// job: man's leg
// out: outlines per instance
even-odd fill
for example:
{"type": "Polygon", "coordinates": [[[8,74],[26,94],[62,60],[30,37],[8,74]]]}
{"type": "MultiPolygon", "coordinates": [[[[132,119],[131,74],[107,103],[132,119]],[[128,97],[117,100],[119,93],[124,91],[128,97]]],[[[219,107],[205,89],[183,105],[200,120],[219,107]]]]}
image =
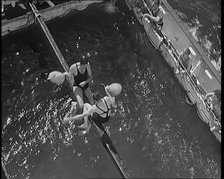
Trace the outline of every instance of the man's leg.
{"type": "Polygon", "coordinates": [[[76,86],[74,87],[73,88],[73,93],[76,98],[77,102],[77,110],[80,109],[82,109],[84,104],[83,99],[83,92],[81,88],[76,86]]]}
{"type": "MultiPolygon", "coordinates": [[[[75,116],[77,112],[77,106],[78,106],[77,102],[72,102],[71,105],[71,109],[70,110],[65,116],[62,121],[63,123],[67,123],[69,120],[69,118],[75,116]]],[[[80,122],[82,122],[82,118],[81,120],[77,120],[77,125],[80,125],[80,122]]]]}
{"type": "Polygon", "coordinates": [[[89,102],[92,106],[94,103],[94,99],[93,101],[92,93],[90,89],[90,87],[88,87],[84,92],[84,93],[88,99],[89,102]]]}
{"type": "MultiPolygon", "coordinates": [[[[77,126],[80,128],[85,129],[86,132],[88,133],[90,129],[91,125],[91,124],[88,118],[89,116],[85,117],[84,118],[84,122],[81,126],[77,126]]],[[[83,112],[87,111],[91,106],[89,103],[85,103],[83,108],[83,112]]]]}

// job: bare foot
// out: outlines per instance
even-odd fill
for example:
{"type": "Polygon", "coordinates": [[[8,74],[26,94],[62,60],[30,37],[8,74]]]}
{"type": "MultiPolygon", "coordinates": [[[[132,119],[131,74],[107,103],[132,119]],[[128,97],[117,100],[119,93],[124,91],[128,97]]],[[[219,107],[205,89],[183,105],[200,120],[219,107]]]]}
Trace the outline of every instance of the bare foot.
{"type": "Polygon", "coordinates": [[[91,123],[89,123],[86,129],[87,134],[88,133],[91,127],[91,123]]]}

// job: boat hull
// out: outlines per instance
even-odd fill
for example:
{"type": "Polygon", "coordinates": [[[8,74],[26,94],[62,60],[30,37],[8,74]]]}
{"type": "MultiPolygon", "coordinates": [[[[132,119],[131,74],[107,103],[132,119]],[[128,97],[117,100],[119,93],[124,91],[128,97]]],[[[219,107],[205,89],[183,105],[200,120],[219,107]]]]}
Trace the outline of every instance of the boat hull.
{"type": "Polygon", "coordinates": [[[206,123],[211,127],[216,126],[216,128],[213,132],[219,142],[221,142],[221,124],[218,120],[214,113],[209,110],[204,100],[205,95],[210,92],[217,90],[221,90],[221,76],[193,37],[188,30],[186,26],[180,19],[166,0],[162,0],[161,7],[164,15],[163,20],[163,26],[162,33],[169,44],[163,43],[159,46],[163,39],[156,31],[151,22],[148,19],[144,18],[143,19],[138,7],[139,6],[135,6],[136,1],[143,1],[141,0],[126,0],[126,3],[129,9],[133,11],[138,21],[144,28],[148,39],[155,49],[160,49],[165,61],[169,64],[179,82],[186,91],[187,98],[188,103],[196,106],[197,112],[202,121],[206,123]],[[183,73],[177,71],[180,67],[180,55],[186,48],[190,49],[191,66],[191,70],[183,73]]]}

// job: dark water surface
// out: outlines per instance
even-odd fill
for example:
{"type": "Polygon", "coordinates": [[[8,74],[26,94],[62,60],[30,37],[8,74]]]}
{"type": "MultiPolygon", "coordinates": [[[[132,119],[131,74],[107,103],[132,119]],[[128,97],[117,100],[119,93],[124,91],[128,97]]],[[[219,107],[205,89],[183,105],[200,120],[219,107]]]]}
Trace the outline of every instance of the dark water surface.
{"type": "MultiPolygon", "coordinates": [[[[104,91],[98,84],[102,83],[109,84],[113,82],[120,82],[124,89],[117,99],[116,108],[112,111],[113,117],[105,126],[122,158],[132,178],[143,178],[183,177],[220,178],[221,172],[221,147],[206,125],[198,117],[194,107],[186,104],[183,91],[159,52],[155,51],[147,40],[144,32],[131,13],[105,14],[101,8],[90,8],[62,20],[58,20],[48,24],[50,30],[69,65],[73,64],[82,55],[89,55],[94,79],[91,85],[92,91],[104,91]]],[[[29,30],[4,39],[2,49],[2,158],[11,178],[56,179],[97,178],[115,178],[120,176],[108,155],[102,146],[93,128],[88,135],[81,137],[77,135],[77,128],[73,125],[64,126],[60,121],[69,109],[71,100],[67,90],[64,86],[56,87],[45,80],[49,72],[55,70],[63,71],[62,67],[50,48],[39,28],[35,27],[29,30]]],[[[221,46],[217,46],[216,39],[211,38],[211,43],[214,43],[214,50],[219,51],[221,46]]],[[[213,1],[204,1],[212,6],[213,1]]],[[[190,3],[195,5],[200,1],[190,3]]],[[[171,4],[177,2],[173,0],[171,4]]]]}

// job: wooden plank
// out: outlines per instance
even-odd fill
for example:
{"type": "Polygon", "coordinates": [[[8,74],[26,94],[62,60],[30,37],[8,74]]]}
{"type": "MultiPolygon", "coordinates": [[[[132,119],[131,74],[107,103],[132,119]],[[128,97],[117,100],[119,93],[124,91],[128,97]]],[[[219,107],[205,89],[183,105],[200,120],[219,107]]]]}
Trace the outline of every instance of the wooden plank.
{"type": "MultiPolygon", "coordinates": [[[[104,0],[87,0],[85,1],[71,1],[57,5],[56,6],[47,8],[39,11],[42,17],[45,22],[49,21],[58,17],[62,17],[64,16],[73,10],[78,10],[80,11],[88,7],[90,4],[95,3],[99,3],[103,1],[104,0]]],[[[31,12],[29,12],[25,15],[21,16],[2,22],[2,36],[4,36],[10,33],[11,32],[23,29],[35,23],[35,18],[31,12]]]]}

